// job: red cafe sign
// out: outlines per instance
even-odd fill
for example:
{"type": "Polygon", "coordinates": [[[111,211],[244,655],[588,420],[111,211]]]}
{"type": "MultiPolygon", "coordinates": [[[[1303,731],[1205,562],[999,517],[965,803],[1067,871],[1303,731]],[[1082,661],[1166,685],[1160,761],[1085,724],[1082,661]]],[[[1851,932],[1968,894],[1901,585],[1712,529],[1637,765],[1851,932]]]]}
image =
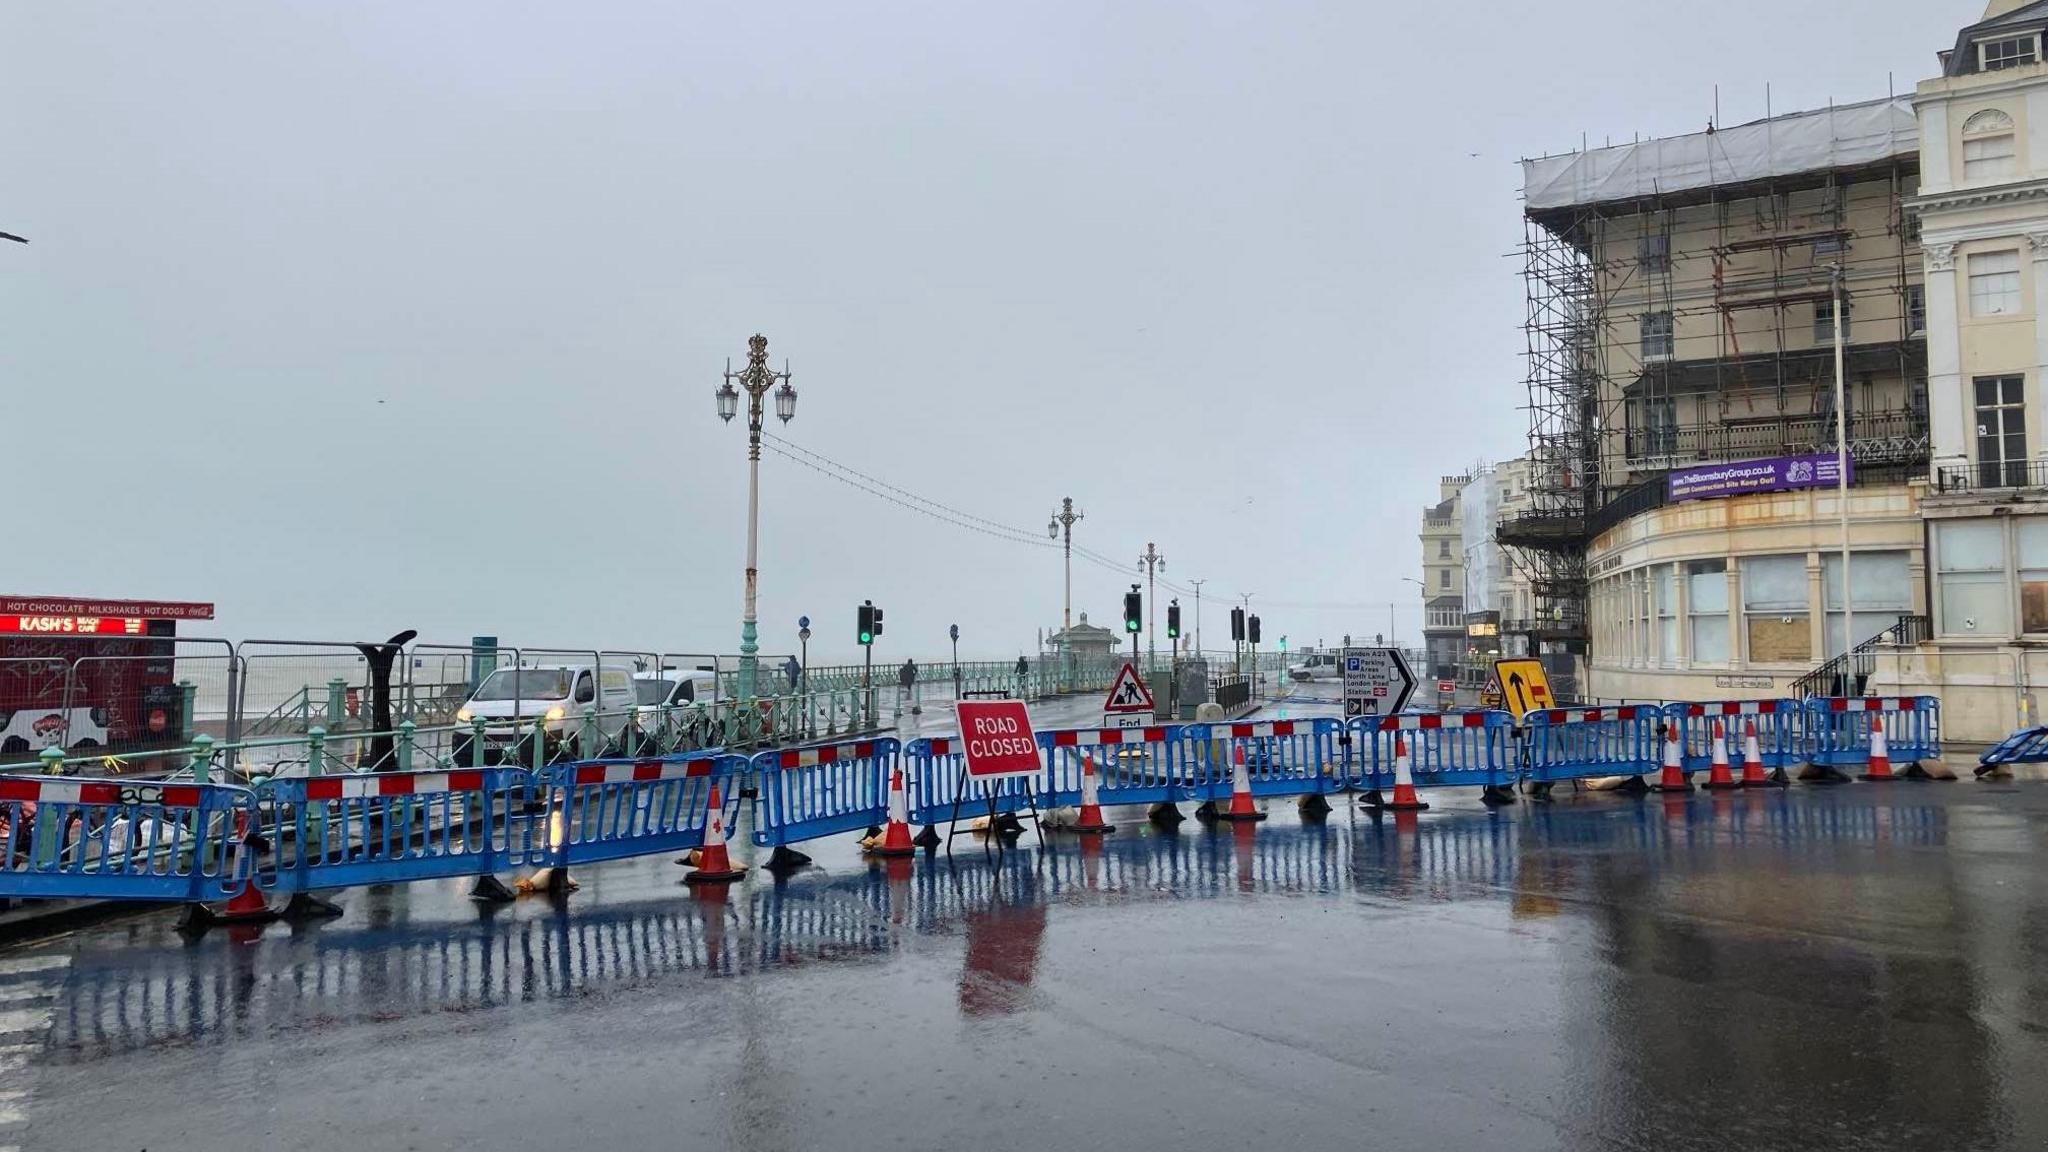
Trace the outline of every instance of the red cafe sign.
{"type": "Polygon", "coordinates": [[[108,600],[87,598],[14,595],[0,595],[0,618],[30,618],[71,617],[75,618],[210,619],[214,618],[214,604],[207,602],[183,602],[132,600],[108,600]]]}
{"type": "Polygon", "coordinates": [[[0,615],[0,634],[63,635],[144,635],[146,621],[137,617],[76,616],[56,615],[0,615]]]}

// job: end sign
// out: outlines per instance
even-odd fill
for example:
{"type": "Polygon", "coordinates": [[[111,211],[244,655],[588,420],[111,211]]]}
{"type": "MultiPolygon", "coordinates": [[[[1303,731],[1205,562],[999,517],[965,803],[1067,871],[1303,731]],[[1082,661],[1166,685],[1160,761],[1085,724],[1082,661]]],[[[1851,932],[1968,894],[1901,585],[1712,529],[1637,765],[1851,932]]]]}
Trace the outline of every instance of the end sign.
{"type": "Polygon", "coordinates": [[[1010,700],[961,701],[956,704],[966,774],[973,779],[991,779],[1038,774],[1042,767],[1039,752],[1025,702],[1010,700]]]}

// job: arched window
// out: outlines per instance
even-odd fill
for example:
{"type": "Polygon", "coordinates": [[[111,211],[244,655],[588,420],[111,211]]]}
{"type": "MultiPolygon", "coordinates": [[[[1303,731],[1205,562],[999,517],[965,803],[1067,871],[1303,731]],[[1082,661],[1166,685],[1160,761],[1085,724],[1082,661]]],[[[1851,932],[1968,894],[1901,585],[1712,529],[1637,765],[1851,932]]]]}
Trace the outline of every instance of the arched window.
{"type": "Polygon", "coordinates": [[[2016,174],[2015,123],[2008,114],[1997,109],[1986,109],[1970,117],[1962,127],[1965,180],[1982,180],[2008,178],[2016,174]]]}

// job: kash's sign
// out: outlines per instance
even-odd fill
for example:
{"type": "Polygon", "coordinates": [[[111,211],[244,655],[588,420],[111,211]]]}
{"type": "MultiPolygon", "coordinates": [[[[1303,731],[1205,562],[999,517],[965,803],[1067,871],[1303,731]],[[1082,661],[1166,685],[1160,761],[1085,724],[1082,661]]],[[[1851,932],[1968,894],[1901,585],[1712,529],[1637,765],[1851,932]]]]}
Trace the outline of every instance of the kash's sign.
{"type": "Polygon", "coordinates": [[[960,701],[956,705],[966,772],[970,778],[981,779],[1034,775],[1042,769],[1038,748],[1025,703],[1021,701],[999,700],[995,701],[960,701]]]}
{"type": "MultiPolygon", "coordinates": [[[[1814,454],[1731,462],[1675,470],[1667,474],[1667,495],[1672,501],[1836,485],[1842,483],[1835,454],[1814,454]]],[[[1848,479],[1853,480],[1853,463],[1844,460],[1839,463],[1851,463],[1848,479]]]]}

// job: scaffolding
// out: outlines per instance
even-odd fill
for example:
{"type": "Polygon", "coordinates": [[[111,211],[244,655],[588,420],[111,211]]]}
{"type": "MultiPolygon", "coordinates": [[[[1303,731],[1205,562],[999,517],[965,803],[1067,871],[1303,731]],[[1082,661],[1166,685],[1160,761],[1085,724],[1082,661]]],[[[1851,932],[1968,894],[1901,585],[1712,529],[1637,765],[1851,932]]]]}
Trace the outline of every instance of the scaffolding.
{"type": "Polygon", "coordinates": [[[1903,476],[1928,460],[1924,343],[1917,338],[1925,308],[1916,294],[1917,240],[1904,206],[1917,181],[1917,131],[1909,101],[1885,100],[1775,118],[1733,128],[1525,162],[1524,322],[1531,461],[1531,508],[1499,529],[1500,542],[1528,577],[1536,603],[1528,637],[1574,653],[1587,649],[1588,549],[1596,537],[1626,518],[1664,503],[1664,474],[1691,464],[1834,449],[1833,349],[1821,346],[1822,325],[1831,325],[1838,274],[1854,331],[1848,361],[1849,447],[1860,474],[1903,476]],[[1641,323],[1635,348],[1617,326],[1631,318],[1641,323]],[[1871,223],[1882,186],[1882,243],[1871,223]],[[1850,209],[1853,194],[1866,224],[1860,236],[1850,209]],[[1811,338],[1794,338],[1808,318],[1811,338]]]}

